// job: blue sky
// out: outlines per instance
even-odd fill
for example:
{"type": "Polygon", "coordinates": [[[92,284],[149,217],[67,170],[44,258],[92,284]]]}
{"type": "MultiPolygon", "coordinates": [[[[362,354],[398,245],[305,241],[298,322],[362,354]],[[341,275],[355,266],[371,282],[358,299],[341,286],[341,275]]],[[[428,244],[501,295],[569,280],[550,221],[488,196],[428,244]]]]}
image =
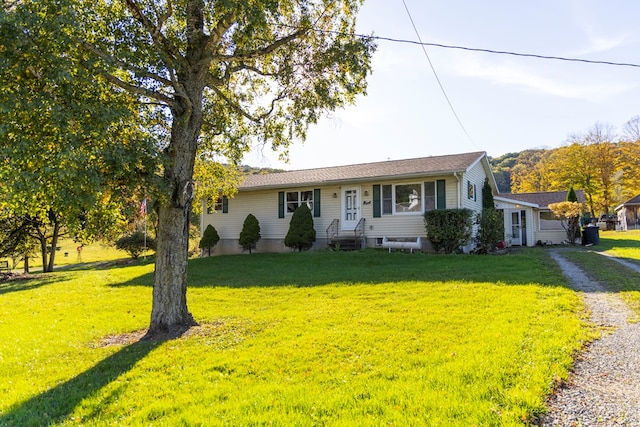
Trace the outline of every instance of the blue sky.
{"type": "MultiPolygon", "coordinates": [[[[485,150],[491,157],[532,148],[554,148],[562,145],[571,134],[586,132],[597,123],[610,125],[620,132],[625,122],[640,114],[640,68],[597,65],[426,47],[427,52],[449,99],[469,136],[461,128],[442,93],[420,45],[394,43],[380,40],[374,58],[367,96],[358,98],[356,105],[336,112],[311,128],[305,143],[297,141],[291,146],[289,164],[281,162],[269,149],[247,153],[243,163],[254,166],[300,169],[485,150]]],[[[640,2],[633,0],[596,1],[560,0],[525,1],[405,0],[423,42],[543,55],[640,64],[640,26],[636,23],[640,12],[640,2]]],[[[359,15],[358,32],[396,39],[418,40],[402,0],[366,0],[359,15]]]]}

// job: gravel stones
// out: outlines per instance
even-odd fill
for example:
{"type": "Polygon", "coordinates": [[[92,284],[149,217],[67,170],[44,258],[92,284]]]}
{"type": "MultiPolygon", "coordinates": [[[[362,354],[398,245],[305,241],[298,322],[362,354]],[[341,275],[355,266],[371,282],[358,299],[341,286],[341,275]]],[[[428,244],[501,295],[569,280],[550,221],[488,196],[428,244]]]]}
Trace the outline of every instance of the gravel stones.
{"type": "Polygon", "coordinates": [[[575,427],[602,426],[640,426],[640,323],[630,323],[629,319],[635,319],[634,315],[617,295],[605,292],[602,286],[585,275],[583,271],[556,251],[552,251],[551,256],[557,262],[576,290],[582,292],[586,306],[590,313],[592,322],[604,328],[603,336],[589,345],[577,361],[567,382],[558,389],[548,402],[549,413],[540,419],[539,426],[563,426],[575,427]]]}

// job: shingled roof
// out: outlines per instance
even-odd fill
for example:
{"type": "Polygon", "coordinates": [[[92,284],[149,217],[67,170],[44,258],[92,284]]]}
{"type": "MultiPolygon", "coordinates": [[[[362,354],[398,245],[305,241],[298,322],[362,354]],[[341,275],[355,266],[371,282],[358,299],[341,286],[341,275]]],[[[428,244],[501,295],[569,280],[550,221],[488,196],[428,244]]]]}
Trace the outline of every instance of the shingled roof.
{"type": "Polygon", "coordinates": [[[407,178],[422,176],[434,176],[466,171],[473,165],[485,156],[486,152],[474,152],[470,153],[388,161],[311,169],[265,174],[248,175],[239,187],[240,191],[262,189],[324,184],[332,184],[348,182],[369,181],[373,179],[407,178]]]}
{"type": "MultiPolygon", "coordinates": [[[[499,198],[506,199],[515,202],[522,202],[533,205],[540,208],[548,208],[549,204],[566,201],[567,191],[558,191],[554,192],[515,193],[509,193],[505,194],[503,193],[499,194],[499,198]]],[[[586,199],[583,190],[575,190],[576,196],[579,202],[584,203],[586,199]]]]}
{"type": "Polygon", "coordinates": [[[638,195],[629,200],[622,204],[625,205],[629,206],[634,205],[640,205],[640,195],[638,195]]]}

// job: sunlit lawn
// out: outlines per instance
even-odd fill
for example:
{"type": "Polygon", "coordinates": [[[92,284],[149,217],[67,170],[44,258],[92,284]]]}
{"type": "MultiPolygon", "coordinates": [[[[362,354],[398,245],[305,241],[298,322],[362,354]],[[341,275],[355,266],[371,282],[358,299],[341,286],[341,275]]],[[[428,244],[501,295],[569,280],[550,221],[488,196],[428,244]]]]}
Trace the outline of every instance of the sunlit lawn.
{"type": "Polygon", "coordinates": [[[640,274],[598,253],[602,252],[640,265],[640,230],[634,230],[625,232],[605,231],[600,233],[600,244],[590,247],[588,251],[579,251],[566,254],[570,259],[578,264],[594,278],[607,287],[610,291],[618,293],[640,317],[640,274]]]}
{"type": "Polygon", "coordinates": [[[149,320],[153,265],[147,264],[98,269],[60,271],[42,279],[0,284],[0,425],[157,425],[161,426],[190,425],[376,425],[525,425],[544,410],[544,398],[558,380],[566,378],[572,355],[593,334],[581,321],[582,303],[541,248],[499,256],[441,256],[370,251],[349,253],[324,252],[231,256],[194,260],[190,262],[188,299],[191,312],[203,326],[185,337],[165,342],[104,345],[111,336],[142,330],[149,320]]]}

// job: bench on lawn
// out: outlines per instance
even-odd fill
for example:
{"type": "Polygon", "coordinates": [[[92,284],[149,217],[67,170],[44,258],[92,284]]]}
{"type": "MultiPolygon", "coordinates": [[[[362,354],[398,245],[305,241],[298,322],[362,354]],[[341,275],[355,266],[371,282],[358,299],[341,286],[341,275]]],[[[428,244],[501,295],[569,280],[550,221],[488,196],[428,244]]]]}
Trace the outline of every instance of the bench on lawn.
{"type": "Polygon", "coordinates": [[[0,271],[4,270],[9,271],[9,262],[6,260],[0,260],[0,271]]]}
{"type": "Polygon", "coordinates": [[[404,250],[409,249],[411,253],[415,250],[422,250],[422,237],[408,238],[389,238],[385,236],[382,241],[382,247],[388,249],[390,253],[394,249],[400,249],[404,250]]]}

